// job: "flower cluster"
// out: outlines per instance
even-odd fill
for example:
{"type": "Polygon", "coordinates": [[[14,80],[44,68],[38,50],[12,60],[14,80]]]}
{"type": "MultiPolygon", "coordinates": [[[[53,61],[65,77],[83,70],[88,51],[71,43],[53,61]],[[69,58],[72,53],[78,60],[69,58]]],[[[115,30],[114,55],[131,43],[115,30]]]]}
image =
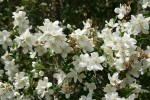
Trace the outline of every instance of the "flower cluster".
{"type": "Polygon", "coordinates": [[[150,0],[143,0],[143,4],[142,7],[145,8],[150,7],[150,0]]]}
{"type": "Polygon", "coordinates": [[[75,56],[75,58],[74,56],[75,61],[73,61],[73,65],[74,65],[77,72],[86,71],[84,70],[92,71],[93,70],[94,71],[99,70],[103,70],[103,66],[102,68],[101,63],[105,61],[105,56],[100,56],[100,58],[97,52],[93,52],[92,54],[91,52],[91,56],[90,58],[89,54],[85,53],[87,54],[81,54],[80,57],[75,56]]]}
{"type": "MultiPolygon", "coordinates": [[[[26,16],[26,12],[20,11],[13,12],[14,24],[13,30],[9,32],[6,30],[0,31],[0,56],[1,54],[0,63],[0,99],[3,100],[62,100],[72,98],[76,100],[134,100],[140,96],[141,93],[150,92],[142,87],[139,78],[150,71],[150,48],[149,44],[140,44],[142,38],[145,36],[145,38],[150,36],[149,31],[150,17],[145,17],[143,14],[131,15],[131,19],[127,19],[131,10],[130,5],[120,4],[120,8],[115,8],[114,12],[118,14],[116,18],[105,21],[106,23],[105,27],[101,31],[96,27],[94,27],[91,19],[87,19],[83,24],[84,25],[83,29],[76,28],[78,29],[73,28],[70,24],[64,27],[62,23],[58,21],[53,22],[48,19],[45,19],[42,26],[36,26],[35,31],[31,31],[32,27],[29,23],[28,17],[26,16]],[[69,34],[65,33],[65,30],[69,30],[69,34]]],[[[143,8],[149,7],[149,1],[143,0],[143,8]]]]}
{"type": "Polygon", "coordinates": [[[26,12],[22,11],[18,11],[20,12],[13,12],[13,16],[12,16],[14,19],[14,28],[17,27],[18,27],[18,30],[20,34],[21,34],[21,33],[26,31],[26,29],[30,27],[29,25],[29,21],[26,16],[26,12]]]}

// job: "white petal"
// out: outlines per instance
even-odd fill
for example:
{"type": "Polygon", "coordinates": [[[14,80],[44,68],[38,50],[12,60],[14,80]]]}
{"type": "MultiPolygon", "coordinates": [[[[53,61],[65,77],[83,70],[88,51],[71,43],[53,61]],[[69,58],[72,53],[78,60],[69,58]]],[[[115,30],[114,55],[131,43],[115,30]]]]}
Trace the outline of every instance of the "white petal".
{"type": "Polygon", "coordinates": [[[51,85],[52,87],[52,83],[48,82],[50,83],[47,83],[47,84],[48,89],[51,85]]]}
{"type": "Polygon", "coordinates": [[[100,58],[99,56],[100,63],[104,62],[106,58],[104,57],[106,56],[101,56],[100,58]]]}
{"type": "Polygon", "coordinates": [[[124,16],[124,14],[120,13],[118,16],[119,19],[122,19],[124,16]]]}
{"type": "Polygon", "coordinates": [[[120,8],[115,8],[114,12],[116,13],[120,13],[120,8]]]}
{"type": "Polygon", "coordinates": [[[149,24],[147,23],[143,23],[142,26],[144,29],[149,29],[149,24]]]}

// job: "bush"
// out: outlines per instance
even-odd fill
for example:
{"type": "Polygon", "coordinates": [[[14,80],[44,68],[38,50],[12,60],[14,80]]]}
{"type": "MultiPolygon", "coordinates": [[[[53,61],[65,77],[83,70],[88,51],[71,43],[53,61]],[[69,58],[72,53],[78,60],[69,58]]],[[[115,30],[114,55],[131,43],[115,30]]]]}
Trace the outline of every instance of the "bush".
{"type": "Polygon", "coordinates": [[[150,39],[149,29],[150,19],[148,11],[149,11],[150,2],[145,0],[141,2],[134,0],[125,4],[123,0],[119,2],[115,1],[105,1],[97,0],[93,3],[92,0],[73,1],[69,0],[44,0],[20,0],[22,1],[14,0],[9,0],[5,1],[1,0],[1,16],[0,47],[0,57],[1,55],[0,64],[0,96],[1,100],[66,100],[70,99],[77,100],[118,100],[140,100],[149,98],[150,94],[150,87],[149,83],[150,77],[150,49],[149,45],[150,39]]]}

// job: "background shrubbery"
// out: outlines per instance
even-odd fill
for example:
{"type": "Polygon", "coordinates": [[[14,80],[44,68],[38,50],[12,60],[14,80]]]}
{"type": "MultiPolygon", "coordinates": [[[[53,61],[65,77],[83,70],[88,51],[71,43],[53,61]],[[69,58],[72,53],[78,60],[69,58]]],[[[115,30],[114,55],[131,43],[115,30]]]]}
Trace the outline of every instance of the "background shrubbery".
{"type": "MultiPolygon", "coordinates": [[[[3,0],[0,4],[0,31],[5,30],[12,31],[12,30],[14,26],[13,21],[15,20],[11,17],[13,16],[12,12],[14,12],[17,10],[21,10],[26,12],[26,16],[27,16],[29,20],[29,24],[32,25],[31,31],[32,33],[37,32],[37,26],[42,26],[45,18],[49,19],[53,22],[57,20],[61,22],[60,26],[65,27],[69,24],[73,27],[73,30],[65,29],[63,30],[64,34],[68,35],[76,29],[79,28],[83,29],[83,21],[85,21],[89,18],[92,19],[93,23],[93,27],[98,27],[99,31],[105,27],[105,21],[116,17],[116,13],[115,15],[114,10],[116,7],[119,7],[120,3],[122,4],[126,3],[127,5],[130,4],[132,9],[127,18],[127,20],[130,19],[130,15],[135,15],[141,13],[141,12],[145,14],[145,16],[149,16],[150,15],[149,10],[149,8],[143,11],[139,5],[138,4],[138,0],[3,0]]],[[[63,67],[68,69],[62,69],[69,73],[69,69],[70,67],[74,66],[68,64],[74,60],[70,58],[64,60],[61,56],[62,55],[53,55],[49,54],[52,52],[49,52],[40,57],[39,56],[35,59],[31,59],[28,53],[28,55],[24,55],[21,50],[23,50],[19,48],[18,51],[15,52],[13,56],[14,57],[16,61],[15,62],[20,64],[20,71],[24,71],[24,66],[26,66],[30,65],[30,68],[25,68],[25,70],[28,69],[27,74],[29,72],[31,67],[32,67],[32,61],[36,60],[42,63],[38,65],[37,66],[37,70],[43,70],[47,76],[53,76],[54,73],[56,73],[56,69],[52,69],[57,66],[56,64],[58,64],[59,68],[62,68],[59,66],[63,65],[68,67],[63,67]],[[46,66],[53,66],[50,68],[44,66],[46,66]],[[22,62],[21,64],[19,63],[22,62]]],[[[97,71],[100,72],[102,76],[97,76],[99,75],[95,76],[99,78],[103,77],[102,78],[103,83],[99,83],[103,86],[98,87],[97,85],[98,90],[95,90],[94,98],[100,98],[104,96],[104,92],[101,93],[102,89],[109,82],[107,74],[110,72],[106,67],[106,70],[102,71],[97,71]],[[97,93],[98,95],[95,94],[97,93]]],[[[137,41],[137,46],[141,47],[144,51],[149,44],[150,46],[150,34],[141,34],[139,35],[134,37],[137,41]]],[[[143,75],[142,75],[138,78],[137,79],[137,83],[143,86],[141,88],[150,91],[150,72],[148,72],[143,75]]],[[[150,96],[150,92],[146,93],[139,94],[139,98],[136,99],[138,100],[149,100],[150,96]]],[[[119,91],[119,95],[122,96],[129,96],[130,92],[133,90],[131,89],[125,89],[119,91]]],[[[72,100],[76,100],[80,97],[80,93],[82,92],[86,95],[87,93],[83,91],[78,91],[79,92],[74,94],[76,95],[71,95],[72,100]]],[[[23,91],[26,93],[24,94],[30,94],[30,93],[35,95],[36,94],[32,92],[33,87],[30,87],[27,91],[23,91]]],[[[92,78],[95,73],[94,72],[90,72],[88,74],[86,73],[87,77],[92,79],[92,78]]],[[[0,56],[3,56],[5,52],[2,48],[2,45],[0,48],[0,56]]],[[[5,64],[0,61],[0,69],[4,69],[5,64]]],[[[50,77],[49,77],[49,80],[52,80],[55,84],[57,80],[50,77]]],[[[6,77],[4,75],[3,82],[8,81],[6,77]]],[[[59,90],[56,85],[54,89],[55,91],[59,90]]],[[[92,81],[98,82],[95,77],[92,81]]],[[[68,56],[72,57],[76,54],[71,54],[68,56]]],[[[11,37],[13,40],[15,37],[13,34],[11,37]]],[[[101,52],[97,50],[97,48],[94,49],[101,53],[102,55],[102,50],[101,52]]],[[[64,94],[60,99],[65,98],[64,94]]],[[[82,54],[79,51],[77,55],[82,54]]],[[[37,82],[38,78],[33,81],[37,82]]],[[[61,93],[57,93],[56,96],[60,94],[61,93]]],[[[13,31],[15,35],[16,31],[13,31]]],[[[99,47],[102,44],[98,44],[99,47]]],[[[35,90],[35,88],[37,86],[33,86],[35,90]]],[[[91,80],[90,81],[85,79],[85,80],[90,82],[91,80]]],[[[80,84],[79,82],[76,84],[80,84]]],[[[81,84],[80,87],[82,87],[81,84]]],[[[21,91],[20,89],[19,92],[21,91]]]]}
{"type": "Polygon", "coordinates": [[[94,0],[4,0],[4,1],[0,3],[0,29],[8,29],[8,30],[13,26],[12,21],[13,21],[12,16],[12,12],[15,12],[17,8],[22,6],[25,7],[21,9],[26,12],[27,12],[27,16],[29,17],[30,22],[34,27],[38,25],[42,25],[43,24],[43,20],[46,18],[50,19],[52,21],[58,20],[64,24],[67,25],[68,23],[77,27],[81,28],[83,24],[82,21],[86,20],[88,18],[92,19],[94,24],[100,28],[102,29],[104,26],[105,20],[107,20],[114,17],[115,16],[114,9],[120,5],[120,3],[124,4],[125,3],[131,2],[131,6],[132,10],[130,14],[134,14],[137,13],[137,2],[138,0],[96,0],[92,1],[94,0]]]}

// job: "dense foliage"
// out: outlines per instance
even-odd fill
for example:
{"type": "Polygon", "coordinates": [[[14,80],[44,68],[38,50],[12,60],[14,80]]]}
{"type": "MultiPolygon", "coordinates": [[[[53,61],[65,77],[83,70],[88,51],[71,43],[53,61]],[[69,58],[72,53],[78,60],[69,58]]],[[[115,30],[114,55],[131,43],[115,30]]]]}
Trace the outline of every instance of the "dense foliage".
{"type": "MultiPolygon", "coordinates": [[[[87,19],[88,18],[93,19],[95,25],[99,26],[102,29],[104,27],[105,21],[115,16],[114,9],[121,3],[126,3],[129,1],[121,0],[95,0],[93,3],[93,0],[1,0],[4,2],[0,2],[0,21],[1,21],[0,25],[0,29],[6,29],[8,30],[12,28],[13,26],[13,24],[11,23],[13,20],[11,16],[12,16],[12,12],[15,12],[18,7],[23,7],[19,9],[24,11],[27,12],[28,19],[30,20],[30,25],[31,23],[33,27],[36,27],[37,25],[41,25],[43,24],[43,20],[46,18],[50,19],[52,21],[58,20],[64,24],[65,25],[69,24],[74,25],[80,28],[82,28],[82,21],[87,19]]],[[[133,2],[131,4],[132,10],[129,14],[133,14],[137,13],[137,0],[132,0],[129,2],[133,2]]]]}
{"type": "Polygon", "coordinates": [[[126,2],[123,0],[118,1],[116,0],[95,0],[95,3],[91,0],[19,0],[1,0],[0,5],[1,26],[0,37],[0,99],[3,100],[71,100],[69,99],[78,100],[141,100],[150,98],[150,84],[149,86],[150,78],[150,30],[149,26],[150,22],[149,12],[150,2],[149,0],[144,0],[138,1],[134,0],[126,2]]]}

